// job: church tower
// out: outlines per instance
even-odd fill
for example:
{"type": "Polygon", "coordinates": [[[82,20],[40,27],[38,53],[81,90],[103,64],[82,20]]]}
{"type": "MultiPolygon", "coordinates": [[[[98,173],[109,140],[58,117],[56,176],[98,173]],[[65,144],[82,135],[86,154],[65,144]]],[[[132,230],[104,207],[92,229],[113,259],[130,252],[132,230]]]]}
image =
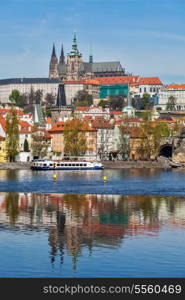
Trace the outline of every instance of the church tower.
{"type": "Polygon", "coordinates": [[[70,52],[67,56],[67,80],[79,80],[81,77],[80,73],[81,71],[81,66],[83,61],[82,59],[82,55],[79,51],[77,45],[76,34],[74,33],[73,39],[72,48],[70,52]]]}
{"type": "Polygon", "coordinates": [[[53,48],[50,62],[49,71],[49,78],[58,78],[58,60],[56,55],[55,46],[53,43],[53,48]]]}
{"type": "Polygon", "coordinates": [[[59,63],[60,64],[64,65],[65,63],[65,58],[64,54],[63,45],[62,45],[60,58],[59,63]]]}

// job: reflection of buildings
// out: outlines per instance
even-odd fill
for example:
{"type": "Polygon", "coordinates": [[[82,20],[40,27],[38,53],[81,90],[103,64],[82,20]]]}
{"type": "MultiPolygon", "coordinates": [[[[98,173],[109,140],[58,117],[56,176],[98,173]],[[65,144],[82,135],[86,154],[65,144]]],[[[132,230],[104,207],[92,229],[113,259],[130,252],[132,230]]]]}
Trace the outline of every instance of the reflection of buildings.
{"type": "Polygon", "coordinates": [[[88,249],[91,254],[93,251],[93,247],[119,247],[123,239],[130,236],[139,235],[145,235],[156,236],[160,230],[161,225],[180,226],[185,226],[185,203],[184,198],[176,197],[137,196],[105,195],[74,195],[48,194],[0,193],[0,226],[7,229],[16,227],[16,230],[48,230],[48,242],[50,249],[50,254],[51,262],[54,263],[56,256],[60,255],[62,264],[64,260],[66,251],[72,258],[74,268],[76,267],[76,263],[84,248],[88,249]]]}

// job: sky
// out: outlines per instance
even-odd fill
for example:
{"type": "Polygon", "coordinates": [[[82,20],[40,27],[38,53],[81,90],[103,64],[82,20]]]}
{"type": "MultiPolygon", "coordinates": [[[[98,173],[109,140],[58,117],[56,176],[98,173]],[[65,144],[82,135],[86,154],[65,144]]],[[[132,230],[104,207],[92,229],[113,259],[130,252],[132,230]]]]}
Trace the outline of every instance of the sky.
{"type": "Polygon", "coordinates": [[[0,79],[4,78],[25,77],[48,77],[49,63],[53,42],[55,42],[57,55],[60,56],[61,46],[63,42],[65,54],[71,50],[73,32],[76,31],[79,51],[83,54],[84,61],[88,61],[91,47],[94,61],[120,61],[126,72],[142,76],[158,76],[165,84],[174,82],[179,83],[185,83],[185,0],[139,0],[0,0],[1,4],[0,9],[0,79]]]}

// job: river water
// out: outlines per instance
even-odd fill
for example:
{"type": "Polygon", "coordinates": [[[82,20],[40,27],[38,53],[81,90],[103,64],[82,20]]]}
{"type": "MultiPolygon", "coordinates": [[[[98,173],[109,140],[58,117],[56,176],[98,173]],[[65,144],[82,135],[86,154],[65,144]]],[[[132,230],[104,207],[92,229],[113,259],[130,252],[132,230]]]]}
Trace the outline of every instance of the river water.
{"type": "Polygon", "coordinates": [[[57,172],[57,180],[53,181],[52,172],[12,171],[0,170],[0,277],[185,277],[185,170],[166,171],[157,169],[132,169],[130,170],[79,171],[57,172]],[[104,183],[102,179],[105,174],[108,182],[104,183]]]}

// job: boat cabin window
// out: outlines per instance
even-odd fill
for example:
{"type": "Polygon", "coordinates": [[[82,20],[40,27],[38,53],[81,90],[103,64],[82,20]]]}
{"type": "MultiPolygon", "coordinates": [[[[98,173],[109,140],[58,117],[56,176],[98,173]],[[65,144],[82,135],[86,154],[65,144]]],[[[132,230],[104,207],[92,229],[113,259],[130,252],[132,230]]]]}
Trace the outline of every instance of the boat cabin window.
{"type": "Polygon", "coordinates": [[[52,163],[50,163],[50,166],[52,166],[52,163]]]}
{"type": "Polygon", "coordinates": [[[43,166],[47,166],[46,162],[45,164],[44,162],[43,166]]]}
{"type": "Polygon", "coordinates": [[[57,165],[58,166],[60,166],[59,162],[57,165]]]}

